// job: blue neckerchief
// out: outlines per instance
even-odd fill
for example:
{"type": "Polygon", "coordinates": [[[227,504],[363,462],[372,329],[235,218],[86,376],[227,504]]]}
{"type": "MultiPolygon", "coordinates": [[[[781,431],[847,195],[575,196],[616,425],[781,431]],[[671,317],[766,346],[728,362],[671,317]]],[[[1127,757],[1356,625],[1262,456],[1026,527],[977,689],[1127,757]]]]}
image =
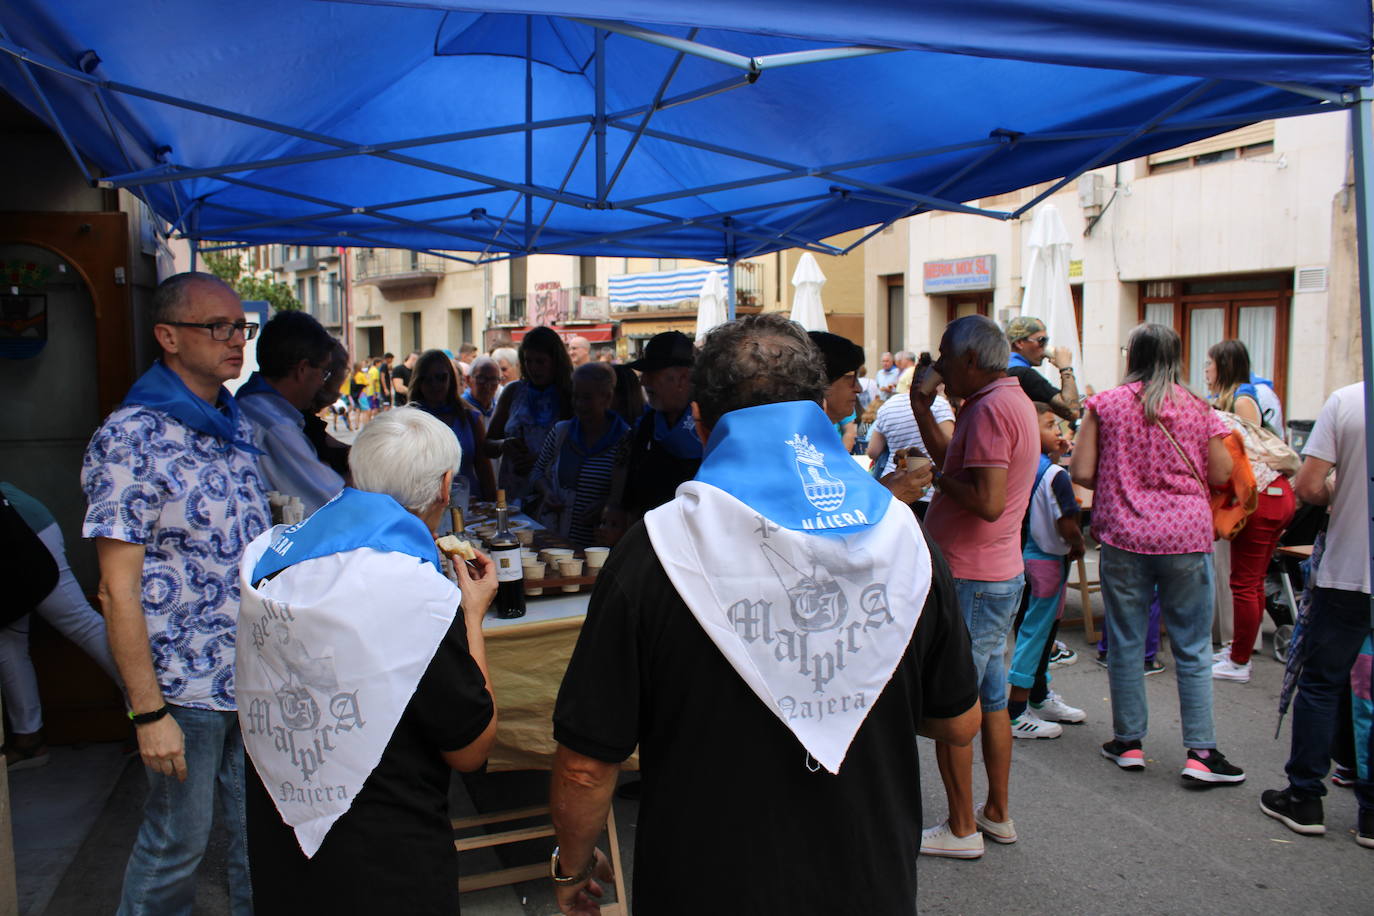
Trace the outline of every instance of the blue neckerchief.
{"type": "Polygon", "coordinates": [[[244,384],[239,387],[235,395],[235,399],[250,395],[263,394],[274,394],[280,396],[279,392],[262,376],[261,372],[255,371],[244,384]]]}
{"type": "Polygon", "coordinates": [[[133,385],[123,401],[123,405],[137,405],[150,407],[164,412],[196,431],[213,436],[253,454],[263,453],[251,443],[237,438],[240,408],[231,394],[221,385],[214,407],[191,391],[182,379],[159,359],[133,385]]]}
{"type": "Polygon", "coordinates": [[[1021,353],[1013,351],[1010,354],[1007,368],[1024,367],[1029,368],[1033,368],[1021,353]]]}
{"type": "Polygon", "coordinates": [[[793,401],[741,409],[724,414],[711,433],[697,480],[725,491],[757,511],[766,520],[791,530],[830,534],[852,534],[878,523],[893,500],[889,491],[866,473],[847,453],[832,424],[817,404],[807,401],[793,401]]]}
{"type": "Polygon", "coordinates": [[[628,429],[628,424],[617,414],[607,410],[608,429],[592,446],[583,446],[580,420],[575,417],[570,421],[559,459],[559,486],[565,489],[575,489],[578,475],[585,458],[598,456],[621,438],[628,429]]]}
{"type": "Polygon", "coordinates": [[[550,426],[558,421],[561,404],[560,391],[556,385],[551,384],[539,389],[526,381],[522,386],[521,398],[524,402],[525,412],[533,426],[540,427],[550,426]]]}
{"type": "Polygon", "coordinates": [[[857,418],[857,410],[852,412],[841,420],[833,424],[837,435],[843,436],[845,427],[852,422],[856,422],[857,418]]]}
{"type": "Polygon", "coordinates": [[[678,421],[669,429],[664,412],[652,410],[653,433],[654,439],[670,454],[679,459],[693,460],[700,459],[703,454],[703,448],[696,430],[695,420],[689,406],[682,414],[678,421]]]}
{"type": "Polygon", "coordinates": [[[494,412],[495,406],[495,400],[488,407],[484,408],[472,397],[471,391],[465,391],[462,398],[485,418],[490,419],[494,412]]]}
{"type": "Polygon", "coordinates": [[[366,547],[382,552],[403,553],[429,563],[439,572],[438,553],[432,534],[420,519],[405,509],[391,496],[346,487],[339,494],[302,522],[282,530],[259,559],[253,570],[251,581],[256,583],[290,566],[312,559],[366,547]]]}

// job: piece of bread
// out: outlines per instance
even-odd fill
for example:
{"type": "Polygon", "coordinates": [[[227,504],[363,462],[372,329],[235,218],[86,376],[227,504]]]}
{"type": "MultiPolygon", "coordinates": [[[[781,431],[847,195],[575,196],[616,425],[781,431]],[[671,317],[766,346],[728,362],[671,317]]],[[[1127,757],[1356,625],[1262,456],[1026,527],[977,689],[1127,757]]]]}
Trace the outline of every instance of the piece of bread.
{"type": "Polygon", "coordinates": [[[452,535],[447,535],[438,539],[437,545],[440,550],[451,557],[456,557],[466,561],[476,559],[476,553],[468,541],[460,539],[452,535]]]}

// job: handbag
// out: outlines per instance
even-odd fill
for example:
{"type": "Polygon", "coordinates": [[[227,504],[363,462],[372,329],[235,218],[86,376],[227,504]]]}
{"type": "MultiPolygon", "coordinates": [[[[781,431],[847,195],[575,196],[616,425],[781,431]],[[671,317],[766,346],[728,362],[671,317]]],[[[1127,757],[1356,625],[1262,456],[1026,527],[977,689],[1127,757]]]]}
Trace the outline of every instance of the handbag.
{"type": "Polygon", "coordinates": [[[47,547],[8,500],[0,494],[0,555],[5,559],[0,569],[3,573],[7,587],[6,601],[0,603],[0,627],[8,626],[36,608],[56,587],[59,577],[59,570],[55,560],[47,547]]]}
{"type": "Polygon", "coordinates": [[[1212,514],[1215,539],[1230,540],[1236,538],[1258,506],[1258,488],[1245,451],[1244,441],[1239,432],[1233,430],[1222,440],[1232,458],[1232,471],[1226,485],[1216,491],[1208,487],[1189,458],[1164,424],[1157,417],[1155,423],[1165,434],[1207,496],[1212,514]]]}
{"type": "Polygon", "coordinates": [[[1246,443],[1254,457],[1271,469],[1290,479],[1296,475],[1301,467],[1302,459],[1284,440],[1268,428],[1238,415],[1233,415],[1239,424],[1243,426],[1248,434],[1245,438],[1246,443]]]}

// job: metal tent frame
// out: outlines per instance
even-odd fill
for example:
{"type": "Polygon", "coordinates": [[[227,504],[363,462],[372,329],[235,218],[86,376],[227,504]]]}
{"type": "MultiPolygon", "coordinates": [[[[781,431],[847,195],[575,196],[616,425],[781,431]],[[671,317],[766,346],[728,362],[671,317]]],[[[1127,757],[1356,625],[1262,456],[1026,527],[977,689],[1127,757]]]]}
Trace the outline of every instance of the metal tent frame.
{"type": "MultiPolygon", "coordinates": [[[[676,233],[705,232],[720,240],[713,260],[733,267],[737,260],[790,247],[837,256],[853,250],[897,220],[933,209],[1015,220],[1090,169],[1140,155],[1141,142],[1161,148],[1262,120],[1348,108],[1354,148],[1368,467],[1367,480],[1374,481],[1374,256],[1369,223],[1374,217],[1374,95],[1369,86],[1352,91],[1284,82],[1253,81],[1293,101],[1271,109],[1219,116],[1198,115],[1192,108],[1220,83],[1201,79],[1135,126],[1066,131],[995,130],[983,138],[837,162],[808,163],[703,140],[653,126],[656,114],[750,88],[772,71],[898,53],[900,48],[815,42],[812,48],[752,56],[698,41],[699,28],[693,26],[684,37],[636,24],[602,19],[567,19],[591,30],[594,50],[583,66],[592,84],[592,106],[586,113],[541,119],[534,118],[534,16],[525,16],[524,116],[499,126],[364,143],[102,77],[98,52],[86,51],[75,66],[12,41],[0,16],[0,54],[17,64],[38,107],[91,185],[141,194],[165,188],[172,207],[156,207],[195,248],[214,251],[272,243],[404,248],[386,235],[400,227],[452,240],[456,249],[476,253],[470,258],[432,245],[415,249],[477,266],[534,254],[595,254],[615,250],[653,256],[681,256],[661,246],[676,233]],[[239,124],[318,147],[310,151],[208,164],[181,163],[120,105],[128,97],[239,124]],[[447,193],[366,203],[339,199],[275,184],[263,174],[279,168],[350,158],[377,160],[475,185],[447,193]],[[945,196],[968,177],[995,169],[1010,152],[1071,140],[1102,144],[1032,200],[1010,212],[983,208],[945,196]],[[646,139],[716,156],[763,171],[750,177],[712,181],[650,194],[617,195],[617,183],[646,139]],[[98,178],[89,172],[74,132],[46,92],[39,74],[85,86],[127,168],[98,178]],[[672,52],[649,102],[612,110],[607,101],[611,35],[672,52]],[[513,180],[425,158],[426,148],[504,136],[524,137],[524,180],[513,180]],[[917,190],[863,176],[867,168],[954,154],[968,155],[962,165],[929,189],[917,190]],[[583,131],[558,185],[539,184],[534,176],[534,137],[543,131],[578,127],[583,131]],[[821,216],[860,202],[881,210],[873,229],[842,249],[807,231],[821,216]],[[634,215],[637,226],[544,241],[544,233],[558,207],[634,215]],[[186,191],[198,178],[314,207],[288,217],[233,206],[186,191]],[[661,205],[791,182],[807,184],[807,192],[685,216],[661,205]],[[688,57],[729,68],[735,75],[669,93],[688,57]],[[462,200],[495,192],[514,195],[499,218],[480,206],[462,210],[462,200]],[[569,189],[587,154],[596,175],[592,194],[569,189]],[[454,211],[417,220],[398,213],[414,206],[451,203],[454,211]],[[611,154],[611,132],[627,137],[620,156],[611,154]]],[[[1374,486],[1370,487],[1369,523],[1374,545],[1374,486]]],[[[728,310],[734,316],[733,270],[729,270],[728,310]]]]}

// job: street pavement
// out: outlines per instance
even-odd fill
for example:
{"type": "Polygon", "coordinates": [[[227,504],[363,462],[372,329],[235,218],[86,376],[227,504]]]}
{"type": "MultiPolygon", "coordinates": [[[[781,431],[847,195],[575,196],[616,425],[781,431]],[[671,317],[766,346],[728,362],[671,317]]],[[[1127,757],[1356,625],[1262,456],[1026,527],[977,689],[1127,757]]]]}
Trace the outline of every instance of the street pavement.
{"type": "MultiPolygon", "coordinates": [[[[918,909],[925,914],[1183,914],[1244,913],[1373,914],[1374,852],[1355,844],[1356,803],[1351,790],[1332,787],[1326,801],[1327,836],[1311,838],[1292,833],[1257,809],[1261,790],[1283,786],[1289,727],[1274,739],[1282,666],[1267,652],[1255,656],[1251,683],[1214,682],[1218,745],[1249,777],[1245,784],[1201,790],[1186,788],[1178,775],[1184,761],[1172,662],[1163,650],[1167,672],[1145,679],[1152,718],[1144,772],[1124,772],[1099,755],[1099,746],[1111,737],[1107,675],[1077,629],[1060,636],[1079,652],[1078,663],[1052,671],[1054,690],[1089,714],[1086,723],[1066,726],[1060,739],[1016,741],[1011,781],[1012,813],[1020,840],[1011,846],[989,845],[981,861],[920,859],[918,909]]],[[[112,912],[146,788],[141,765],[114,745],[58,749],[49,766],[10,775],[22,914],[84,916],[112,912]]],[[[451,800],[455,815],[542,804],[546,799],[547,774],[513,773],[454,779],[451,800]]],[[[547,881],[538,881],[465,895],[462,910],[470,916],[545,916],[557,913],[547,881]]],[[[218,832],[200,871],[195,914],[228,914],[224,864],[225,836],[218,832]]],[[[465,853],[459,862],[465,874],[547,860],[553,840],[530,841],[503,860],[491,852],[465,853]]],[[[920,738],[925,825],[943,820],[946,807],[930,741],[920,738]]],[[[626,873],[632,875],[637,803],[617,799],[616,813],[626,873]]],[[[680,850],[681,855],[700,864],[700,880],[709,882],[712,850],[680,850]]],[[[747,765],[748,749],[730,749],[736,765],[747,765]]],[[[982,790],[981,754],[975,750],[978,799],[982,790]]],[[[1070,592],[1068,617],[1076,616],[1077,593],[1070,592]]],[[[720,900],[719,914],[734,914],[729,900],[720,900]]],[[[760,825],[759,843],[767,843],[766,825],[760,825]]]]}

